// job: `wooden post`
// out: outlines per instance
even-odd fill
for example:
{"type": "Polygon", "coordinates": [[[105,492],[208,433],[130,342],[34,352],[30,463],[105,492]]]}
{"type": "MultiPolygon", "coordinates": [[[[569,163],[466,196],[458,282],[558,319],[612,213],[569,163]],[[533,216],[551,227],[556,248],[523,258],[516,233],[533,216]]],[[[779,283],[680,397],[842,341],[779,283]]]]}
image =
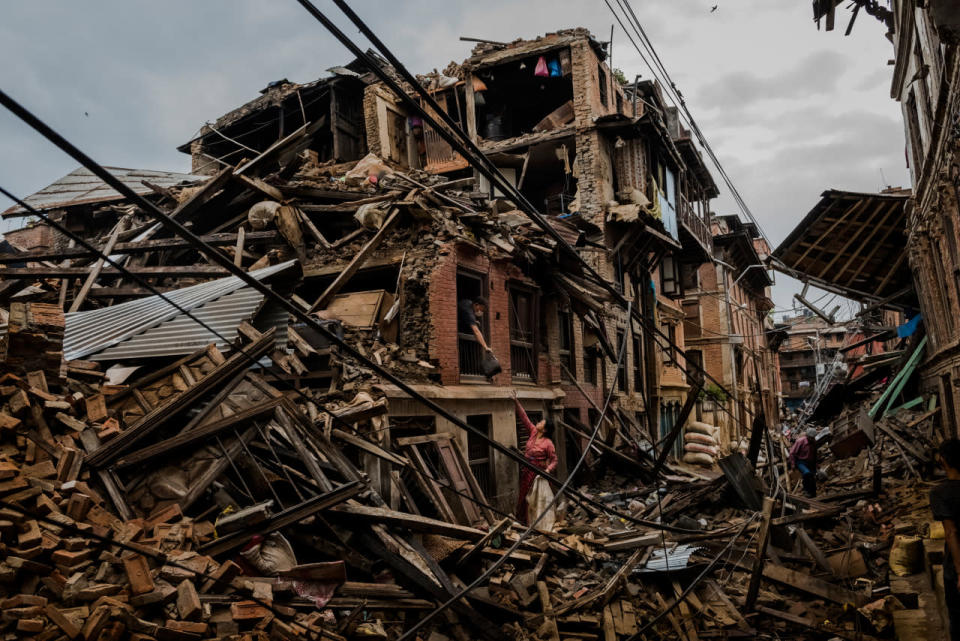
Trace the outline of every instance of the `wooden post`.
{"type": "Polygon", "coordinates": [[[242,256],[244,249],[245,233],[245,229],[242,225],[238,230],[236,240],[234,262],[235,266],[242,267],[242,256]]]}
{"type": "Polygon", "coordinates": [[[472,73],[468,73],[465,79],[465,105],[467,134],[473,142],[477,142],[476,109],[475,94],[473,84],[474,77],[472,73]]]}
{"type": "MultiPolygon", "coordinates": [[[[72,303],[68,311],[73,312],[78,311],[94,283],[95,283],[105,263],[105,258],[100,258],[94,263],[84,284],[72,303]]],[[[109,239],[104,247],[102,252],[105,256],[109,256],[118,238],[122,226],[118,223],[109,239]]]]}
{"type": "Polygon", "coordinates": [[[759,591],[760,584],[769,537],[770,523],[775,499],[765,496],[762,511],[762,521],[758,537],[758,549],[745,600],[745,609],[749,612],[754,610],[759,591]]]}
{"type": "Polygon", "coordinates": [[[398,208],[393,208],[378,231],[361,249],[346,267],[311,306],[310,312],[325,308],[339,291],[359,270],[366,260],[381,243],[392,229],[399,216],[398,208]]]}

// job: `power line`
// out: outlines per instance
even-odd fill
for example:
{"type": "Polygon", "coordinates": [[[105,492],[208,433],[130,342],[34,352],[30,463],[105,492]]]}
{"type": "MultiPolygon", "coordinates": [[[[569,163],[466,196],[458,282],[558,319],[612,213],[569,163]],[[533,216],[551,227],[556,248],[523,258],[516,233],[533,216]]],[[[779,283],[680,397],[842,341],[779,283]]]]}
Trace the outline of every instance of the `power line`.
{"type": "Polygon", "coordinates": [[[627,21],[631,26],[655,64],[650,62],[627,29],[609,1],[603,1],[617,20],[625,34],[653,75],[658,80],[679,109],[678,116],[686,123],[710,158],[740,209],[756,227],[767,242],[767,235],[731,179],[688,108],[682,93],[670,75],[632,8],[629,0],[616,0],[621,8],[627,21]]]}
{"type": "MultiPolygon", "coordinates": [[[[551,226],[518,189],[504,177],[502,173],[450,116],[438,105],[433,97],[343,0],[333,0],[337,5],[369,40],[376,46],[404,81],[410,85],[429,108],[413,99],[392,75],[383,70],[380,65],[361,49],[309,0],[297,0],[301,5],[391,89],[397,98],[428,123],[443,140],[470,162],[473,167],[514,200],[521,209],[546,233],[557,242],[557,246],[567,253],[580,264],[585,274],[610,294],[619,307],[626,309],[629,301],[613,285],[602,278],[590,264],[586,262],[559,232],[551,226]],[[433,116],[439,117],[446,126],[441,126],[433,116]]],[[[651,326],[634,308],[632,316],[649,333],[665,341],[677,352],[684,354],[683,350],[657,327],[651,326]]],[[[724,386],[697,363],[690,363],[699,373],[725,391],[724,386]]],[[[736,414],[724,407],[723,411],[731,416],[734,421],[750,429],[736,414]]],[[[680,362],[671,354],[670,359],[680,368],[680,362]]]]}
{"type": "MultiPolygon", "coordinates": [[[[510,555],[521,545],[532,532],[536,526],[553,508],[559,498],[563,493],[584,461],[597,436],[607,414],[616,386],[612,386],[606,397],[604,405],[591,435],[572,471],[546,507],[518,538],[509,549],[505,551],[495,563],[467,586],[462,589],[455,595],[423,617],[411,628],[404,632],[397,640],[401,641],[411,638],[420,629],[492,575],[496,570],[510,559],[510,555]]],[[[619,349],[617,364],[618,369],[626,353],[627,336],[624,332],[619,349]]]]}
{"type": "MultiPolygon", "coordinates": [[[[421,394],[391,372],[360,352],[294,304],[235,265],[232,260],[169,217],[155,205],[135,192],[65,139],[0,89],[0,103],[144,211],[172,230],[174,234],[184,239],[254,289],[280,305],[300,321],[305,323],[342,349],[351,357],[367,366],[377,374],[395,385],[423,405],[462,429],[482,439],[495,449],[527,469],[559,486],[560,480],[531,464],[523,457],[453,414],[435,402],[421,394]]],[[[630,522],[649,527],[665,528],[675,532],[690,533],[688,529],[648,521],[616,510],[574,488],[568,491],[576,501],[630,522]]]]}

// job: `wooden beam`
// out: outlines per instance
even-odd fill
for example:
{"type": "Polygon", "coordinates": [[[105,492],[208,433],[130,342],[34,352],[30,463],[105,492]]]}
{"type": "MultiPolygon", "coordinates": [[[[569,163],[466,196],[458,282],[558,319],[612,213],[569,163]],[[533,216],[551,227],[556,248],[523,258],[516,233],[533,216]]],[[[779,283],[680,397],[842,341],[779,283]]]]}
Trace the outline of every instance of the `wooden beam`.
{"type": "Polygon", "coordinates": [[[208,423],[122,457],[114,463],[117,468],[127,467],[143,463],[156,457],[168,454],[177,450],[210,438],[226,430],[235,428],[247,422],[271,414],[280,403],[281,397],[267,399],[246,409],[219,420],[208,423]]]}
{"type": "Polygon", "coordinates": [[[106,244],[102,250],[103,257],[99,258],[90,269],[89,273],[80,290],[69,308],[68,312],[74,312],[78,311],[91,288],[98,278],[105,263],[106,259],[110,254],[117,241],[122,225],[118,222],[106,244]]]}
{"type": "Polygon", "coordinates": [[[782,517],[772,519],[772,525],[777,526],[781,526],[825,518],[832,518],[839,515],[843,510],[842,506],[837,506],[809,512],[800,512],[782,517]]]}
{"type": "Polygon", "coordinates": [[[283,202],[283,195],[281,191],[275,187],[272,186],[257,178],[250,177],[246,175],[235,176],[240,179],[240,181],[256,191],[258,191],[266,197],[279,202],[283,202]]]}
{"type": "MultiPolygon", "coordinates": [[[[38,250],[13,254],[0,252],[0,264],[23,262],[58,261],[68,259],[91,258],[97,255],[82,247],[69,247],[62,250],[38,250]]],[[[181,238],[164,238],[160,239],[125,242],[118,242],[113,248],[114,253],[134,255],[166,250],[191,248],[191,244],[181,238]]],[[[238,235],[233,233],[207,234],[200,237],[203,242],[215,246],[232,246],[236,244],[238,235]]],[[[274,241],[279,239],[279,234],[275,229],[265,231],[245,232],[246,242],[255,242],[274,241]]]]}
{"type": "Polygon", "coordinates": [[[193,216],[199,209],[219,192],[229,181],[232,175],[232,168],[225,168],[205,184],[200,190],[196,192],[186,201],[178,206],[170,215],[171,218],[179,222],[183,222],[193,216]]]}
{"type": "Polygon", "coordinates": [[[403,527],[414,531],[431,533],[463,540],[478,541],[484,537],[485,532],[478,529],[426,517],[394,511],[386,508],[371,507],[359,505],[342,505],[330,511],[329,517],[340,516],[376,522],[392,526],[403,527]]]}
{"type": "Polygon", "coordinates": [[[765,563],[766,550],[768,545],[771,519],[775,500],[770,497],[764,497],[762,513],[762,520],[758,536],[757,551],[752,572],[745,599],[745,608],[748,612],[754,610],[759,592],[761,576],[765,563]]]}
{"type": "Polygon", "coordinates": [[[235,247],[234,265],[238,267],[242,267],[242,263],[245,240],[245,228],[241,226],[238,230],[235,247]]]}
{"type": "Polygon", "coordinates": [[[313,304],[310,309],[311,313],[327,306],[332,299],[340,290],[356,273],[362,266],[366,260],[383,241],[396,223],[399,217],[399,212],[398,208],[393,208],[380,228],[313,304]]]}
{"type": "Polygon", "coordinates": [[[331,491],[311,498],[278,513],[266,521],[253,528],[228,534],[203,545],[200,549],[204,554],[215,556],[232,550],[248,542],[251,536],[256,534],[265,535],[295,524],[317,513],[342,503],[354,497],[364,490],[363,486],[355,482],[349,482],[331,491]]]}
{"type": "MultiPolygon", "coordinates": [[[[219,277],[231,275],[226,269],[220,267],[208,265],[189,265],[185,266],[166,266],[126,267],[127,272],[147,278],[175,276],[184,277],[219,277]]],[[[0,279],[6,280],[13,279],[79,278],[84,278],[89,274],[88,267],[49,267],[31,268],[6,268],[0,269],[0,279]]],[[[104,267],[99,274],[103,276],[114,276],[121,275],[120,271],[112,267],[104,267]]]]}
{"type": "Polygon", "coordinates": [[[858,607],[868,602],[869,598],[866,594],[852,591],[842,587],[810,576],[804,573],[781,566],[769,564],[763,567],[763,577],[777,583],[842,605],[850,603],[858,607]]]}
{"type": "Polygon", "coordinates": [[[172,419],[210,391],[249,367],[249,362],[256,362],[272,348],[275,338],[276,329],[272,328],[256,341],[244,347],[242,352],[237,352],[194,385],[183,392],[171,397],[165,402],[156,407],[89,456],[88,461],[93,467],[101,467],[111,462],[135,443],[172,419]]]}

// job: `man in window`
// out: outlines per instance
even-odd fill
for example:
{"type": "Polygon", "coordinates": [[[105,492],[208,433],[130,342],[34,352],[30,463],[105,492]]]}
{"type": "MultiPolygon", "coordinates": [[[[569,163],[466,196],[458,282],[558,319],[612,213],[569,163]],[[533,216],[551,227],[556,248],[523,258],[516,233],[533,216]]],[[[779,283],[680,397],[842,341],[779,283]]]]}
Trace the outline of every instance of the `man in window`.
{"type": "Polygon", "coordinates": [[[486,344],[482,329],[482,321],[488,305],[486,299],[482,297],[477,297],[472,300],[467,298],[459,300],[458,307],[458,329],[460,333],[473,334],[477,341],[484,351],[492,353],[492,349],[486,344]]]}

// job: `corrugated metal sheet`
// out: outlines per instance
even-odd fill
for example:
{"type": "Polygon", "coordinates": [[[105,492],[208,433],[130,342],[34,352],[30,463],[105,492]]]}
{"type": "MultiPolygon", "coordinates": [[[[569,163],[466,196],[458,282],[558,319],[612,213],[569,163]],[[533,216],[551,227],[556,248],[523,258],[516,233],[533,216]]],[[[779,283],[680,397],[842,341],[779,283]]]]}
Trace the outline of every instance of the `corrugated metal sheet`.
{"type": "MultiPolygon", "coordinates": [[[[84,358],[95,360],[118,360],[189,353],[211,342],[220,342],[214,335],[157,295],[101,309],[67,314],[64,339],[64,359],[69,360],[84,358]]],[[[196,316],[229,339],[241,321],[250,317],[261,304],[263,296],[245,285],[239,278],[232,276],[166,293],[166,297],[196,316]]],[[[293,265],[295,261],[286,262],[249,273],[259,280],[279,273],[293,265]]]]}
{"type": "MultiPolygon", "coordinates": [[[[34,208],[41,210],[122,199],[122,195],[85,168],[79,168],[23,200],[34,208]]],[[[182,182],[196,182],[209,177],[172,172],[105,167],[109,172],[139,195],[153,192],[141,182],[145,180],[162,187],[171,187],[182,182]]],[[[3,215],[30,214],[17,204],[5,211],[3,215]]]]}
{"type": "Polygon", "coordinates": [[[701,548],[701,546],[692,546],[685,544],[681,544],[666,553],[662,547],[658,547],[653,550],[650,558],[645,566],[640,572],[654,572],[675,571],[687,567],[691,555],[701,548]]]}

